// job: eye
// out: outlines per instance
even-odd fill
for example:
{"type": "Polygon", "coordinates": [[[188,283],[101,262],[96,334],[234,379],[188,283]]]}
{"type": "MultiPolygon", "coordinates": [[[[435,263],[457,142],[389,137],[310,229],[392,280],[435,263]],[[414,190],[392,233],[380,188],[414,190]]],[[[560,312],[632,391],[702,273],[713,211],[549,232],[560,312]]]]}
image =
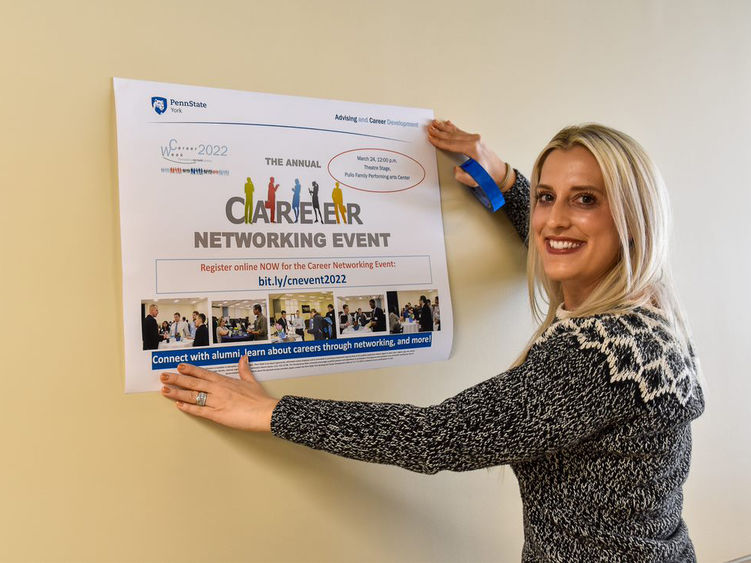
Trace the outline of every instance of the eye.
{"type": "Polygon", "coordinates": [[[577,196],[577,200],[584,206],[592,206],[597,203],[597,199],[595,195],[590,193],[582,193],[577,196]]]}
{"type": "Polygon", "coordinates": [[[535,199],[538,204],[546,204],[554,202],[554,195],[548,192],[543,192],[541,191],[536,193],[535,199]]]}

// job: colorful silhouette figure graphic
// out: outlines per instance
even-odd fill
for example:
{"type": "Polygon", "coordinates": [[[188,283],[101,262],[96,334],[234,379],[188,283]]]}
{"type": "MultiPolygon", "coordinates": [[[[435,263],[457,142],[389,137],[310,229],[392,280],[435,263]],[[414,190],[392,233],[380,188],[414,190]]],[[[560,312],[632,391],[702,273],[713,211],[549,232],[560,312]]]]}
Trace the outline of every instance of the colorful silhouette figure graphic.
{"type": "Polygon", "coordinates": [[[332,192],[332,200],[335,205],[336,219],[337,224],[346,223],[345,207],[343,203],[343,196],[341,188],[339,186],[339,182],[336,182],[335,186],[332,192]],[[341,214],[341,222],[340,220],[340,212],[341,214]]]}
{"type": "Polygon", "coordinates": [[[312,183],[313,188],[308,190],[312,197],[312,201],[316,217],[315,222],[319,222],[319,216],[320,218],[320,222],[324,222],[322,216],[319,203],[319,186],[315,180],[312,183]]]}
{"type": "Polygon", "coordinates": [[[250,177],[247,177],[247,181],[245,184],[245,208],[244,215],[245,223],[248,224],[252,222],[253,204],[253,200],[254,186],[252,182],[250,177]]]}
{"type": "Polygon", "coordinates": [[[270,181],[268,187],[268,191],[267,200],[264,205],[270,212],[270,217],[271,223],[275,223],[275,196],[278,189],[280,185],[274,183],[274,177],[270,177],[270,181]]]}
{"type": "Polygon", "coordinates": [[[300,201],[301,185],[299,179],[295,179],[295,185],[292,190],[293,192],[292,208],[294,212],[295,216],[294,222],[298,222],[300,201]]]}

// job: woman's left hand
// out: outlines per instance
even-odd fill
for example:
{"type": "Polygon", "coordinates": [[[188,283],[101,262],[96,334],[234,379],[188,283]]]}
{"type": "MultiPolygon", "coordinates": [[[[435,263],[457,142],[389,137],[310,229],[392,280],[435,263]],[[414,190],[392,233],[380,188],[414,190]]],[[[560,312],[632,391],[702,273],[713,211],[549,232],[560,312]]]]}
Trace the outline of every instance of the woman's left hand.
{"type": "Polygon", "coordinates": [[[192,415],[208,419],[233,428],[250,431],[271,431],[271,416],[278,400],[268,395],[254,378],[249,367],[247,356],[243,356],[238,363],[240,379],[230,378],[190,364],[179,364],[177,373],[162,373],[162,395],[173,400],[179,409],[192,415]],[[205,406],[196,405],[199,392],[207,393],[205,406]]]}

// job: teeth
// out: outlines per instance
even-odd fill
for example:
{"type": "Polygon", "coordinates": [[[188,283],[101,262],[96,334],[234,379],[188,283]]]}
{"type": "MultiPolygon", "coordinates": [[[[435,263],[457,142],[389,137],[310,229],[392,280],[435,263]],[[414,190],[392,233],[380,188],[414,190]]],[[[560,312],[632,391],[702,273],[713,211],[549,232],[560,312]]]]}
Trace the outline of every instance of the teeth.
{"type": "Polygon", "coordinates": [[[569,249],[578,247],[582,246],[583,242],[564,241],[560,241],[548,239],[548,243],[552,249],[569,249]]]}

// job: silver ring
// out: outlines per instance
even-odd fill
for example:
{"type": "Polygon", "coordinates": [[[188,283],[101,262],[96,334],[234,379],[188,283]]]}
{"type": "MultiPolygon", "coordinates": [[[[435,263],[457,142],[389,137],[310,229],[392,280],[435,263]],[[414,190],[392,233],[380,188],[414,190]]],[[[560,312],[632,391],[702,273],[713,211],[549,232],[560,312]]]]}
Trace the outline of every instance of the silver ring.
{"type": "Polygon", "coordinates": [[[205,392],[199,392],[197,395],[196,399],[196,403],[197,405],[202,407],[206,405],[207,395],[205,392]]]}

